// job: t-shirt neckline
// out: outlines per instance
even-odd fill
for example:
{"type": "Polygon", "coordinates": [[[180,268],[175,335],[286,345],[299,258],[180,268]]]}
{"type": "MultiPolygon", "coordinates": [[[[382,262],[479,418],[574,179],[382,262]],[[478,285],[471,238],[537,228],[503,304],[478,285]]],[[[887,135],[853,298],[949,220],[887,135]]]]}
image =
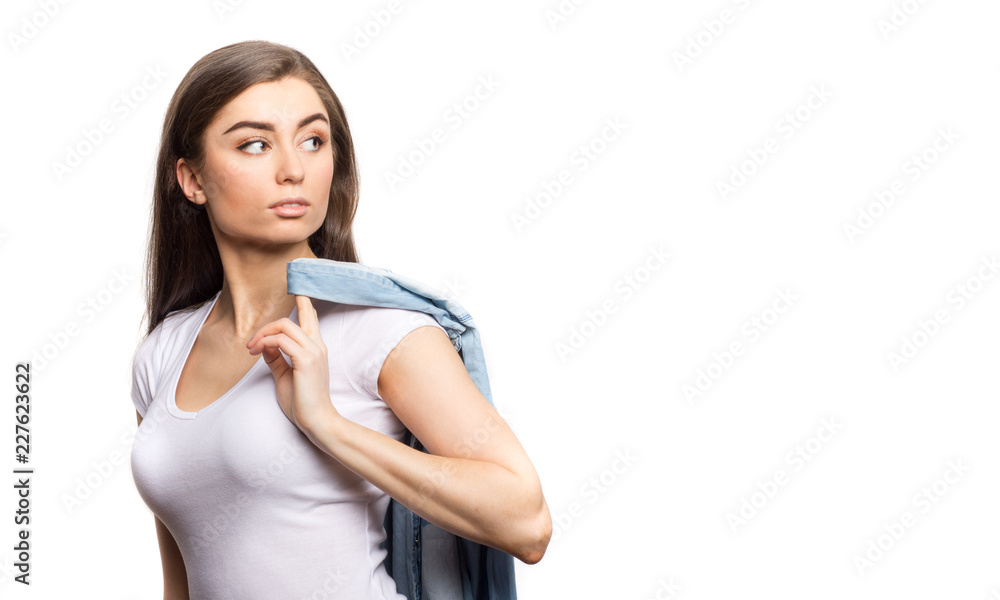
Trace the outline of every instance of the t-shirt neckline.
{"type": "MultiPolygon", "coordinates": [[[[187,341],[178,367],[173,375],[166,400],[166,408],[168,413],[175,417],[182,419],[195,420],[197,416],[228,399],[252,377],[264,362],[262,354],[238,382],[218,398],[197,411],[188,411],[179,408],[176,403],[176,393],[180,376],[186,364],[198,335],[221,294],[221,289],[201,308],[202,314],[187,341]]],[[[297,312],[297,305],[289,316],[294,319],[297,312]]]]}

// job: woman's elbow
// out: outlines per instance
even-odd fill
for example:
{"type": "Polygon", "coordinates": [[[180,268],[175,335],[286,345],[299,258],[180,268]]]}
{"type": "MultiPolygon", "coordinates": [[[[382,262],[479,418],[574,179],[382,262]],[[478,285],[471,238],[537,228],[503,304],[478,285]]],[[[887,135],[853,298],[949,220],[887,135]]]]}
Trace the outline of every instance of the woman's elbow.
{"type": "Polygon", "coordinates": [[[526,520],[522,541],[514,556],[526,564],[536,564],[541,560],[545,553],[552,534],[552,523],[550,513],[546,502],[542,496],[540,507],[534,515],[526,520]]]}

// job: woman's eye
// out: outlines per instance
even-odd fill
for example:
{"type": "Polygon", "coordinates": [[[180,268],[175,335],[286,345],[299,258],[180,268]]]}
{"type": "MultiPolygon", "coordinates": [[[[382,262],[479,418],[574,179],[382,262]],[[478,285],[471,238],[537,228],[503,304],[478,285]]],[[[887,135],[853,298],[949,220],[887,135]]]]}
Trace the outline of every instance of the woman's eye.
{"type": "Polygon", "coordinates": [[[318,136],[313,137],[306,141],[309,142],[313,142],[314,145],[312,149],[317,151],[324,143],[323,139],[318,136]]]}
{"type": "Polygon", "coordinates": [[[248,151],[247,148],[252,148],[252,147],[265,144],[264,140],[254,140],[239,146],[239,149],[246,151],[251,154],[258,154],[263,153],[263,148],[261,147],[260,151],[248,151]]]}

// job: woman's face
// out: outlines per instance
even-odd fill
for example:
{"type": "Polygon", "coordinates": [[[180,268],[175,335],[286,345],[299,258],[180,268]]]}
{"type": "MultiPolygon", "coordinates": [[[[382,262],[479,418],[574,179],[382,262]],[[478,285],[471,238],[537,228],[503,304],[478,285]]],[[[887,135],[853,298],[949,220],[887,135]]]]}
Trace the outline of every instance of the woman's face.
{"type": "Polygon", "coordinates": [[[204,132],[205,166],[197,175],[185,159],[178,159],[177,178],[190,201],[205,205],[218,242],[238,245],[245,242],[284,244],[301,243],[322,226],[326,215],[334,166],[329,117],[316,91],[305,80],[288,78],[281,81],[260,83],[249,87],[223,107],[204,132]],[[281,207],[281,202],[296,202],[299,206],[281,207]]]}

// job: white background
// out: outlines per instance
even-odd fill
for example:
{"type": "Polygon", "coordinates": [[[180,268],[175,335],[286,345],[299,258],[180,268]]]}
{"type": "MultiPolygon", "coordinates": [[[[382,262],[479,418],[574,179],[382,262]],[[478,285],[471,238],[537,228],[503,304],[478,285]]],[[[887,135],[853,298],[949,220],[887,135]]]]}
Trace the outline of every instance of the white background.
{"type": "Polygon", "coordinates": [[[129,398],[130,366],[143,312],[142,274],[154,160],[166,105],[181,77],[200,56],[234,41],[264,39],[295,46],[317,63],[346,107],[363,179],[356,234],[362,260],[453,291],[481,329],[494,398],[539,470],[557,531],[538,565],[517,564],[519,598],[988,598],[1000,596],[997,372],[1000,282],[986,264],[998,256],[997,160],[998,50],[996,2],[841,1],[587,2],[579,5],[549,2],[406,2],[385,26],[373,20],[389,3],[243,2],[224,13],[210,0],[163,3],[67,2],[46,19],[42,1],[15,0],[3,6],[3,217],[0,222],[5,410],[0,416],[5,469],[0,502],[0,597],[158,599],[161,575],[152,516],[135,490],[126,460],[136,415],[129,398]],[[32,586],[14,583],[13,365],[35,360],[32,403],[32,586]],[[447,135],[404,182],[392,188],[385,180],[437,126],[447,135]],[[61,179],[52,167],[107,117],[114,129],[61,179]],[[571,181],[540,207],[527,208],[564,169],[571,181]],[[444,113],[464,101],[475,109],[455,128],[444,113]],[[126,116],[114,109],[122,93],[141,99],[126,116]],[[897,180],[905,191],[882,206],[875,199],[897,180]],[[366,27],[376,34],[351,56],[345,50],[366,27]],[[496,90],[470,101],[481,77],[497,81],[496,90]],[[166,74],[152,89],[141,88],[148,68],[166,74]],[[100,484],[72,506],[81,484],[89,477],[100,484]],[[906,341],[916,344],[903,364],[893,366],[906,341]],[[736,169],[750,176],[725,194],[736,169]],[[609,119],[625,126],[615,138],[604,128],[609,119]],[[688,403],[684,385],[704,388],[688,403]],[[93,298],[100,312],[80,310],[93,298]],[[671,255],[654,262],[651,248],[671,255]]]}

